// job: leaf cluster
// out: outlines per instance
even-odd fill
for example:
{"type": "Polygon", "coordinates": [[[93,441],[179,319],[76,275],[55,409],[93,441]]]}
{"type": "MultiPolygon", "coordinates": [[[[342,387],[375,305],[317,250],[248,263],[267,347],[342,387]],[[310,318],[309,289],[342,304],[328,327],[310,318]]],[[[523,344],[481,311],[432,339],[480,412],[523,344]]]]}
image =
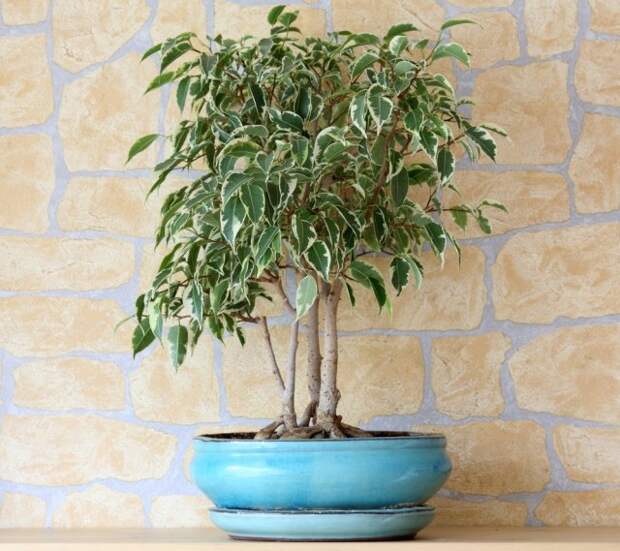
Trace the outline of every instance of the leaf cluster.
{"type": "MultiPolygon", "coordinates": [[[[344,281],[353,304],[355,284],[372,290],[380,308],[390,306],[383,276],[362,257],[372,253],[388,254],[391,259],[391,283],[398,293],[412,281],[419,287],[423,277],[422,251],[429,247],[442,262],[448,245],[459,246],[443,222],[446,211],[462,229],[473,218],[485,232],[491,231],[484,209],[504,207],[491,201],[445,208],[441,192],[455,189],[454,176],[458,150],[475,162],[481,154],[495,160],[496,144],[490,133],[504,134],[497,126],[472,123],[466,114],[470,99],[458,99],[450,80],[432,68],[435,61],[446,58],[468,66],[469,55],[462,45],[444,40],[444,30],[454,25],[472,23],[466,20],[447,21],[435,42],[415,39],[417,29],[408,23],[392,27],[384,37],[339,31],[326,38],[302,37],[295,23],[298,14],[278,6],[269,13],[270,37],[229,40],[217,35],[207,46],[191,33],[184,33],[151,48],[144,57],[160,54],[160,72],[146,91],[174,82],[178,109],[187,114],[168,138],[171,144],[169,156],[155,167],[154,191],[179,170],[189,170],[198,177],[165,197],[155,242],[168,250],[148,291],[137,299],[134,354],[164,335],[164,325],[172,325],[167,336],[176,366],[182,362],[188,347],[194,345],[205,328],[220,339],[227,332],[235,332],[243,342],[242,322],[254,321],[257,298],[268,297],[265,284],[281,285],[281,270],[292,269],[300,275],[296,302],[297,317],[303,316],[318,297],[321,282],[344,281]]],[[[157,141],[158,135],[141,137],[130,150],[129,159],[157,141]]]]}

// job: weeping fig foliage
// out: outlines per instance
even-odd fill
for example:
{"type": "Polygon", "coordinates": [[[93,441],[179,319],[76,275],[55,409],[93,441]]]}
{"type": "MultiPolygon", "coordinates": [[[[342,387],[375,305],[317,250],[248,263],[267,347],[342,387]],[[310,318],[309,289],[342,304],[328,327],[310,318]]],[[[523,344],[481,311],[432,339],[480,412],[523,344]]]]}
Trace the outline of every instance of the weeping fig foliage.
{"type": "MultiPolygon", "coordinates": [[[[314,403],[301,423],[291,413],[290,381],[285,381],[273,357],[278,383],[290,406],[284,409],[287,428],[331,418],[331,436],[343,433],[334,425],[336,401],[335,314],[341,290],[354,306],[358,287],[370,289],[380,309],[391,310],[387,285],[400,293],[407,285],[421,286],[424,272],[421,252],[428,248],[442,261],[449,247],[459,252],[457,241],[444,224],[449,216],[461,229],[474,222],[486,233],[491,232],[487,211],[505,207],[488,199],[478,204],[443,205],[442,196],[446,189],[457,191],[455,178],[456,158],[462,153],[474,163],[482,156],[495,160],[496,146],[493,135],[505,132],[493,124],[472,122],[468,116],[470,98],[458,98],[448,78],[434,70],[435,61],[448,59],[467,67],[470,59],[465,48],[447,38],[450,27],[472,21],[454,20],[444,23],[435,41],[416,38],[417,29],[411,24],[394,25],[383,38],[367,33],[334,32],[326,38],[302,37],[295,24],[298,13],[277,6],[270,11],[271,36],[259,39],[247,36],[235,41],[218,36],[206,43],[186,32],[152,47],[143,57],[159,54],[160,70],[147,91],[172,83],[174,97],[184,117],[168,137],[168,156],[156,166],[150,194],[181,170],[195,178],[165,196],[155,243],[166,251],[150,288],[136,300],[134,355],[158,338],[168,346],[175,367],[180,366],[205,330],[220,339],[232,332],[243,342],[246,324],[265,322],[254,313],[257,299],[278,291],[293,316],[291,346],[296,347],[300,322],[317,355],[308,365],[310,396],[314,403]],[[367,259],[372,254],[389,255],[391,271],[387,280],[367,259]],[[287,269],[296,273],[296,299],[288,300],[284,279],[287,269]],[[318,303],[325,312],[324,350],[318,349],[318,303]]],[[[129,159],[160,140],[153,134],[139,138],[130,150],[129,159]]],[[[294,376],[295,359],[289,356],[286,377],[294,376]]],[[[270,347],[267,323],[263,326],[270,347]]]]}

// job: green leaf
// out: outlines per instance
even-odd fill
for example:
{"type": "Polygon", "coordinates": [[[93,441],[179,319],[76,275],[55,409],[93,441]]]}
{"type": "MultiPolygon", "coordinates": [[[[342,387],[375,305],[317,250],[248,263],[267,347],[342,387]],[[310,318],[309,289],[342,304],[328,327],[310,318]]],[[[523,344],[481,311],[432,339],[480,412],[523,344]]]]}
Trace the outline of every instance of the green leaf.
{"type": "Polygon", "coordinates": [[[317,236],[316,232],[313,226],[311,218],[308,211],[303,209],[294,214],[292,221],[292,226],[293,234],[298,245],[297,254],[303,254],[315,240],[317,236]]]}
{"type": "Polygon", "coordinates": [[[356,60],[355,60],[351,66],[351,79],[353,80],[360,76],[363,72],[365,70],[377,61],[379,58],[375,53],[370,51],[365,53],[356,60]]]}
{"type": "Polygon", "coordinates": [[[428,128],[424,128],[420,133],[421,144],[426,153],[434,160],[437,155],[438,139],[436,135],[428,128]]]}
{"type": "Polygon", "coordinates": [[[257,111],[260,115],[265,104],[265,99],[264,94],[261,88],[257,84],[251,83],[250,86],[250,91],[257,111]]]}
{"type": "Polygon", "coordinates": [[[469,24],[477,24],[477,22],[469,19],[450,19],[443,23],[440,29],[442,31],[447,29],[458,25],[469,24]]]}
{"type": "Polygon", "coordinates": [[[486,234],[490,234],[492,233],[492,229],[489,221],[486,217],[481,214],[480,213],[477,217],[478,224],[481,230],[486,234]]]}
{"type": "Polygon", "coordinates": [[[478,125],[478,126],[485,129],[502,136],[504,137],[508,137],[508,132],[504,129],[501,127],[491,123],[482,123],[478,125]]]}
{"type": "Polygon", "coordinates": [[[177,370],[183,362],[187,352],[188,332],[186,327],[181,325],[177,325],[170,328],[168,332],[168,339],[169,351],[173,365],[177,370]]]}
{"type": "Polygon", "coordinates": [[[383,278],[376,268],[362,261],[355,260],[351,263],[350,268],[351,277],[363,286],[372,290],[379,305],[380,309],[387,304],[389,308],[389,302],[383,278]]]}
{"type": "Polygon", "coordinates": [[[184,110],[187,95],[191,81],[190,77],[187,76],[179,81],[176,92],[176,99],[178,107],[181,112],[184,110]]]}
{"type": "Polygon", "coordinates": [[[297,319],[302,318],[310,309],[316,300],[318,293],[316,281],[312,276],[306,275],[301,281],[298,286],[296,296],[296,301],[297,319]]]}
{"type": "Polygon", "coordinates": [[[410,266],[407,261],[399,257],[394,257],[391,262],[391,268],[392,274],[391,279],[392,285],[399,296],[402,291],[407,285],[409,280],[410,266]]]}
{"type": "Polygon", "coordinates": [[[263,215],[265,206],[265,195],[262,187],[257,184],[249,183],[251,184],[244,185],[241,189],[241,200],[246,208],[249,219],[254,223],[257,223],[263,215]]]}
{"type": "Polygon", "coordinates": [[[218,312],[222,309],[223,301],[227,294],[229,283],[227,280],[223,280],[210,289],[209,300],[211,308],[214,312],[218,312]]]}
{"type": "Polygon", "coordinates": [[[141,59],[141,61],[143,61],[152,55],[160,51],[162,47],[163,43],[158,43],[153,46],[146,51],[143,55],[141,59]]]}
{"type": "Polygon", "coordinates": [[[480,148],[491,160],[495,161],[496,155],[496,143],[490,135],[484,128],[478,127],[471,127],[467,129],[466,133],[480,148]]]}
{"type": "Polygon", "coordinates": [[[451,213],[453,219],[457,226],[463,230],[465,230],[467,226],[468,220],[468,213],[464,210],[452,210],[451,213]]]}
{"type": "Polygon", "coordinates": [[[505,213],[508,213],[508,210],[503,203],[488,199],[484,199],[480,204],[481,207],[489,207],[497,209],[505,213]]]}
{"type": "Polygon", "coordinates": [[[390,28],[385,36],[385,39],[388,40],[395,36],[405,34],[405,33],[420,30],[413,25],[409,23],[399,24],[395,25],[390,28]]]}
{"type": "Polygon", "coordinates": [[[310,143],[308,139],[304,137],[300,136],[295,136],[291,141],[292,148],[291,150],[294,157],[296,161],[299,166],[303,166],[305,163],[309,155],[309,149],[310,143]]]}
{"type": "Polygon", "coordinates": [[[228,142],[222,149],[219,156],[220,160],[226,157],[238,158],[243,157],[249,157],[253,158],[260,149],[260,146],[254,142],[245,138],[237,138],[228,142]]]}
{"type": "Polygon", "coordinates": [[[420,288],[423,280],[423,268],[421,264],[416,260],[410,256],[406,256],[405,259],[409,265],[411,274],[413,274],[415,281],[415,285],[418,290],[420,288]]]}
{"type": "Polygon", "coordinates": [[[432,56],[432,61],[447,57],[455,59],[469,68],[470,60],[470,56],[460,44],[453,42],[447,42],[449,43],[439,44],[435,49],[432,56]]]}
{"type": "Polygon", "coordinates": [[[455,168],[455,159],[453,153],[446,147],[442,147],[439,152],[437,158],[437,166],[442,182],[448,181],[452,176],[454,172],[455,168]]]}
{"type": "Polygon", "coordinates": [[[400,206],[406,197],[408,192],[409,182],[408,172],[404,166],[396,175],[392,176],[390,183],[390,188],[393,200],[396,206],[400,206]]]}
{"type": "Polygon", "coordinates": [[[249,176],[244,173],[236,172],[232,172],[227,175],[222,186],[222,204],[225,206],[228,202],[244,184],[248,183],[250,179],[249,176]]]}
{"type": "Polygon", "coordinates": [[[312,106],[311,91],[310,87],[302,86],[299,91],[295,104],[295,112],[304,119],[306,120],[310,117],[312,110],[312,106]]]}
{"type": "Polygon", "coordinates": [[[202,327],[203,320],[204,316],[204,294],[201,285],[195,278],[192,282],[190,293],[190,298],[192,310],[192,314],[193,318],[197,321],[200,327],[202,327]]]}
{"type": "Polygon", "coordinates": [[[415,69],[415,65],[411,62],[407,60],[402,60],[395,64],[394,71],[397,76],[401,76],[407,74],[415,69]]]}
{"type": "Polygon", "coordinates": [[[155,336],[152,332],[149,323],[149,319],[145,317],[135,328],[132,337],[132,341],[133,357],[146,348],[155,340],[155,336]]]}
{"type": "Polygon", "coordinates": [[[234,245],[235,240],[238,233],[242,226],[245,215],[245,208],[241,200],[237,197],[233,197],[228,202],[222,211],[221,216],[221,228],[222,234],[231,245],[234,245]]]}
{"type": "Polygon", "coordinates": [[[276,109],[269,109],[269,114],[272,121],[281,128],[287,130],[293,130],[302,133],[304,121],[297,113],[290,111],[285,111],[281,113],[276,109]]]}
{"type": "Polygon", "coordinates": [[[135,156],[149,147],[152,143],[156,141],[160,134],[149,134],[144,136],[143,136],[134,142],[129,151],[128,156],[126,163],[127,163],[135,156]]]}
{"type": "Polygon", "coordinates": [[[377,127],[381,128],[384,124],[390,120],[393,108],[393,104],[391,100],[383,97],[383,90],[381,86],[377,84],[374,84],[368,89],[367,104],[371,115],[377,127]]]}
{"type": "Polygon", "coordinates": [[[157,75],[149,84],[145,92],[145,94],[166,84],[172,81],[175,77],[175,72],[171,71],[157,75]]]}
{"type": "Polygon", "coordinates": [[[361,92],[354,96],[351,102],[349,111],[352,123],[356,128],[360,130],[363,135],[366,136],[366,114],[367,110],[366,105],[366,92],[361,92]]]}
{"type": "Polygon", "coordinates": [[[390,52],[394,55],[398,56],[403,52],[408,45],[409,41],[408,38],[402,35],[397,35],[390,40],[389,47],[390,52]]]}
{"type": "Polygon", "coordinates": [[[331,263],[331,256],[328,246],[322,241],[318,240],[314,242],[305,255],[309,263],[322,277],[325,281],[329,281],[329,274],[331,263]]]}
{"type": "Polygon", "coordinates": [[[426,224],[425,229],[431,243],[433,249],[440,258],[443,258],[443,254],[446,248],[447,240],[445,232],[441,224],[431,221],[426,224]]]}
{"type": "Polygon", "coordinates": [[[272,26],[276,24],[281,13],[285,10],[286,6],[284,5],[278,5],[274,7],[269,11],[267,18],[268,23],[272,26]]]}

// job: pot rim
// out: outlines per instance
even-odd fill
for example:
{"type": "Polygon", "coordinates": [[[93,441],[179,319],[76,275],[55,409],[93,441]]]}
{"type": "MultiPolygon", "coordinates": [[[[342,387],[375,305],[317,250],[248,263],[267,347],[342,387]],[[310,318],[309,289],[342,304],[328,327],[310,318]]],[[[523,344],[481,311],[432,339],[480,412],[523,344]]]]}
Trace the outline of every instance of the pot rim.
{"type": "Polygon", "coordinates": [[[334,438],[320,439],[286,439],[254,440],[252,436],[257,432],[219,433],[198,435],[193,437],[193,440],[199,442],[210,442],[233,443],[237,445],[251,444],[255,445],[260,444],[281,444],[285,445],[292,444],[300,445],[309,444],[317,444],[322,442],[334,445],[345,444],[349,444],[353,442],[382,442],[415,441],[437,441],[437,443],[445,443],[446,439],[445,435],[441,433],[433,433],[402,431],[368,431],[377,435],[372,437],[346,438],[338,439],[334,438]]]}

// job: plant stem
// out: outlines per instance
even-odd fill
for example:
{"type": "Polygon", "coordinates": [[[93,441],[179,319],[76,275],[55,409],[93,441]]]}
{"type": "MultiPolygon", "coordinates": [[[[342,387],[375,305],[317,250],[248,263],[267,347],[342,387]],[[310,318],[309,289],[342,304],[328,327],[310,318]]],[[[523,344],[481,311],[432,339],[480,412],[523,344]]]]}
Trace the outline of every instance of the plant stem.
{"type": "Polygon", "coordinates": [[[319,401],[321,382],[321,362],[322,360],[320,348],[319,329],[319,299],[317,298],[307,314],[307,331],[308,353],[307,376],[307,385],[310,400],[300,421],[300,426],[308,426],[313,418],[316,419],[316,411],[319,401]]]}
{"type": "Polygon", "coordinates": [[[285,386],[280,370],[277,363],[266,318],[265,316],[259,318],[259,324],[261,328],[265,344],[268,352],[272,370],[279,388],[281,392],[284,392],[285,386]]]}
{"type": "Polygon", "coordinates": [[[342,283],[339,279],[332,284],[321,282],[321,292],[325,305],[325,315],[324,356],[321,368],[321,382],[319,402],[317,417],[317,423],[333,433],[336,428],[336,410],[340,395],[337,385],[338,346],[337,327],[337,310],[342,288],[342,283]]]}
{"type": "Polygon", "coordinates": [[[299,321],[295,320],[291,325],[289,342],[288,359],[286,369],[286,383],[282,395],[282,415],[285,426],[287,430],[291,430],[297,426],[295,407],[294,402],[295,390],[296,359],[298,344],[299,321]]]}

